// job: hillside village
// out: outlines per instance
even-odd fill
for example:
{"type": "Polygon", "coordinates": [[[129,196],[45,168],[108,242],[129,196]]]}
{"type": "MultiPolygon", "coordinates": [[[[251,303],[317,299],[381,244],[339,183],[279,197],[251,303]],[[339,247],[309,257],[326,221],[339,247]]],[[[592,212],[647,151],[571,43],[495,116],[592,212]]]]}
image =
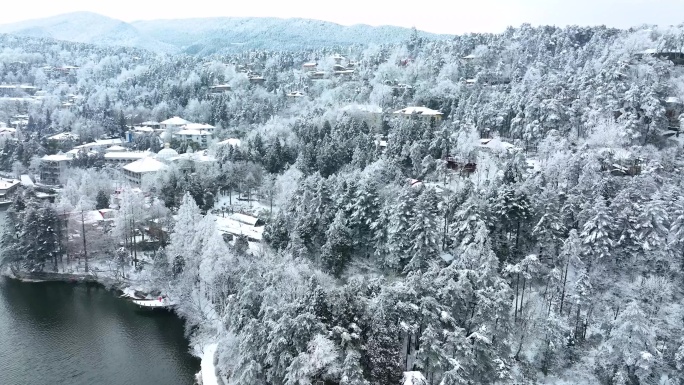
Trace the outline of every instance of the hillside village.
{"type": "Polygon", "coordinates": [[[498,34],[470,34],[443,40],[427,38],[415,30],[404,43],[273,51],[248,50],[229,55],[200,56],[160,54],[136,48],[109,47],[0,34],[0,204],[8,209],[1,257],[3,272],[19,276],[58,273],[105,279],[172,298],[193,343],[211,344],[216,375],[226,384],[422,385],[491,384],[682,384],[684,367],[683,312],[684,201],[682,197],[684,82],[680,27],[631,29],[520,26],[498,34]]]}

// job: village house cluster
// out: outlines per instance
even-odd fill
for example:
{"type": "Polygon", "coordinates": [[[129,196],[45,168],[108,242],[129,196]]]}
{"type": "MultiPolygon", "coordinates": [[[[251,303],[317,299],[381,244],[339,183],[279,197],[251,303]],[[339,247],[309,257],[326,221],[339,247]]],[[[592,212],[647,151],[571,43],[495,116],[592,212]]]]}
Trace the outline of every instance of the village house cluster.
{"type": "MultiPolygon", "coordinates": [[[[95,141],[74,146],[71,150],[42,157],[41,163],[39,183],[51,186],[60,185],[62,176],[73,160],[80,154],[85,154],[89,156],[102,156],[105,165],[120,169],[124,180],[133,185],[141,186],[143,175],[153,174],[173,163],[186,171],[193,171],[196,163],[216,162],[215,158],[210,155],[207,149],[213,142],[214,126],[202,123],[194,123],[177,116],[175,116],[161,122],[147,121],[135,126],[131,126],[123,138],[99,139],[95,141]],[[148,136],[159,142],[164,148],[157,153],[148,150],[144,151],[131,151],[132,143],[141,136],[148,136]],[[181,155],[169,145],[171,141],[187,145],[191,143],[198,151],[189,151],[181,155]]],[[[46,140],[62,144],[79,140],[74,134],[66,132],[50,136],[46,140]]],[[[216,144],[238,146],[241,142],[237,139],[229,139],[216,144]]]]}

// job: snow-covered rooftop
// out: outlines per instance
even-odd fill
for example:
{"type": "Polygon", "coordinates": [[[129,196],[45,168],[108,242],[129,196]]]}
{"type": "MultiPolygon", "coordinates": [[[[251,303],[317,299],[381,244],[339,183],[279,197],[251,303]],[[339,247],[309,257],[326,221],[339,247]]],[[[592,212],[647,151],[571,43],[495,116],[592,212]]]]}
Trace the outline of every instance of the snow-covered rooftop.
{"type": "Polygon", "coordinates": [[[107,152],[116,152],[127,151],[127,149],[126,148],[119,145],[114,145],[106,149],[107,152]]]}
{"type": "Polygon", "coordinates": [[[44,161],[56,162],[69,161],[71,158],[64,154],[57,154],[53,155],[46,155],[41,158],[44,161]]]}
{"type": "Polygon", "coordinates": [[[169,148],[164,148],[157,153],[156,158],[158,159],[165,160],[169,160],[179,156],[178,152],[176,150],[169,148]]]}
{"type": "Polygon", "coordinates": [[[163,163],[151,157],[146,157],[131,163],[124,166],[124,170],[135,173],[141,173],[156,172],[166,167],[163,163]]]}
{"type": "Polygon", "coordinates": [[[20,176],[21,184],[24,186],[29,187],[34,186],[34,182],[33,181],[29,176],[29,175],[24,174],[20,176]]]}
{"type": "Polygon", "coordinates": [[[7,190],[19,184],[21,182],[18,180],[14,179],[10,179],[0,178],[0,190],[7,190]]]}
{"type": "Polygon", "coordinates": [[[342,109],[344,111],[356,111],[361,112],[374,113],[379,114],[383,112],[382,108],[378,106],[374,105],[351,104],[351,105],[344,106],[342,109]]]}
{"type": "Polygon", "coordinates": [[[439,111],[435,110],[422,106],[420,107],[407,107],[403,109],[394,112],[394,114],[403,115],[411,115],[415,114],[422,115],[428,115],[437,116],[443,114],[439,111]]]}
{"type": "Polygon", "coordinates": [[[103,146],[110,145],[122,144],[124,139],[118,138],[112,138],[110,139],[99,139],[94,142],[98,145],[105,145],[103,146]]]}
{"type": "Polygon", "coordinates": [[[503,141],[498,138],[484,138],[480,140],[480,144],[479,142],[480,147],[486,148],[499,151],[505,151],[512,150],[516,149],[515,145],[508,142],[503,141]]]}
{"type": "Polygon", "coordinates": [[[239,213],[235,213],[231,215],[230,214],[230,218],[238,222],[252,226],[256,225],[258,221],[258,218],[251,216],[239,213]]]}
{"type": "Polygon", "coordinates": [[[141,126],[158,126],[160,123],[156,121],[146,121],[141,123],[141,126]]]}
{"type": "Polygon", "coordinates": [[[99,139],[94,142],[92,142],[84,144],[77,146],[75,146],[75,149],[82,149],[96,147],[103,147],[123,144],[123,139],[119,138],[114,138],[110,139],[99,139]]]}
{"type": "Polygon", "coordinates": [[[665,102],[669,104],[681,104],[681,100],[677,97],[672,96],[666,98],[665,102]]]}
{"type": "Polygon", "coordinates": [[[69,132],[63,132],[65,133],[60,133],[49,137],[46,139],[51,140],[61,141],[62,140],[77,139],[77,136],[69,132]]]}
{"type": "Polygon", "coordinates": [[[179,125],[177,126],[184,125],[192,123],[190,122],[177,116],[175,116],[171,118],[161,122],[160,124],[167,125],[179,125]]]}
{"type": "Polygon", "coordinates": [[[257,240],[261,240],[263,237],[263,233],[264,227],[257,227],[240,222],[232,218],[228,217],[216,217],[216,227],[218,231],[222,233],[226,233],[236,235],[244,235],[251,239],[257,240]]]}
{"type": "Polygon", "coordinates": [[[231,138],[227,139],[217,143],[217,145],[229,145],[235,147],[239,147],[241,144],[241,140],[236,138],[231,138]]]}

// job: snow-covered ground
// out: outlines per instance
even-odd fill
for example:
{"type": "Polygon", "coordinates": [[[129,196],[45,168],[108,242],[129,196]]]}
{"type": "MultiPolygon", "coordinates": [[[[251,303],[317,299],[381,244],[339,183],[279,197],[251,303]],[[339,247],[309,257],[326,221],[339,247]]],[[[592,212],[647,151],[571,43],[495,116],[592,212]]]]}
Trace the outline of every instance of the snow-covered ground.
{"type": "Polygon", "coordinates": [[[216,216],[216,226],[219,232],[223,233],[227,233],[235,235],[246,235],[248,238],[256,240],[261,240],[263,235],[263,231],[264,227],[262,226],[257,227],[242,223],[234,219],[229,215],[225,217],[216,216]]]}
{"type": "Polygon", "coordinates": [[[213,343],[204,347],[201,362],[201,385],[217,385],[219,384],[214,364],[214,359],[215,353],[217,349],[217,344],[213,343]]]}

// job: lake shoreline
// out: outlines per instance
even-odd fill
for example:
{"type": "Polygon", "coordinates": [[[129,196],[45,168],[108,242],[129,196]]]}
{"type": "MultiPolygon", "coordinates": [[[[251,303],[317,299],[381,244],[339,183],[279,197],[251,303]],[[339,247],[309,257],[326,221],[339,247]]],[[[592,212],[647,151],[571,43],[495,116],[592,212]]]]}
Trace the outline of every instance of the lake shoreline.
{"type": "MultiPolygon", "coordinates": [[[[75,284],[96,285],[101,287],[113,293],[117,296],[121,296],[126,288],[134,288],[134,285],[116,280],[106,277],[101,277],[91,274],[84,273],[80,274],[53,272],[16,272],[4,270],[0,275],[10,279],[19,281],[25,283],[34,283],[59,282],[75,284]]],[[[204,353],[197,355],[194,349],[189,349],[192,355],[200,359],[203,367],[210,365],[205,360],[211,360],[210,366],[213,368],[213,358],[214,352],[210,358],[204,353]]],[[[200,370],[195,376],[197,383],[198,378],[209,384],[217,383],[218,378],[215,374],[215,379],[202,378],[207,376],[207,370],[200,370]]],[[[173,314],[184,322],[188,322],[176,312],[172,310],[173,314]]]]}

